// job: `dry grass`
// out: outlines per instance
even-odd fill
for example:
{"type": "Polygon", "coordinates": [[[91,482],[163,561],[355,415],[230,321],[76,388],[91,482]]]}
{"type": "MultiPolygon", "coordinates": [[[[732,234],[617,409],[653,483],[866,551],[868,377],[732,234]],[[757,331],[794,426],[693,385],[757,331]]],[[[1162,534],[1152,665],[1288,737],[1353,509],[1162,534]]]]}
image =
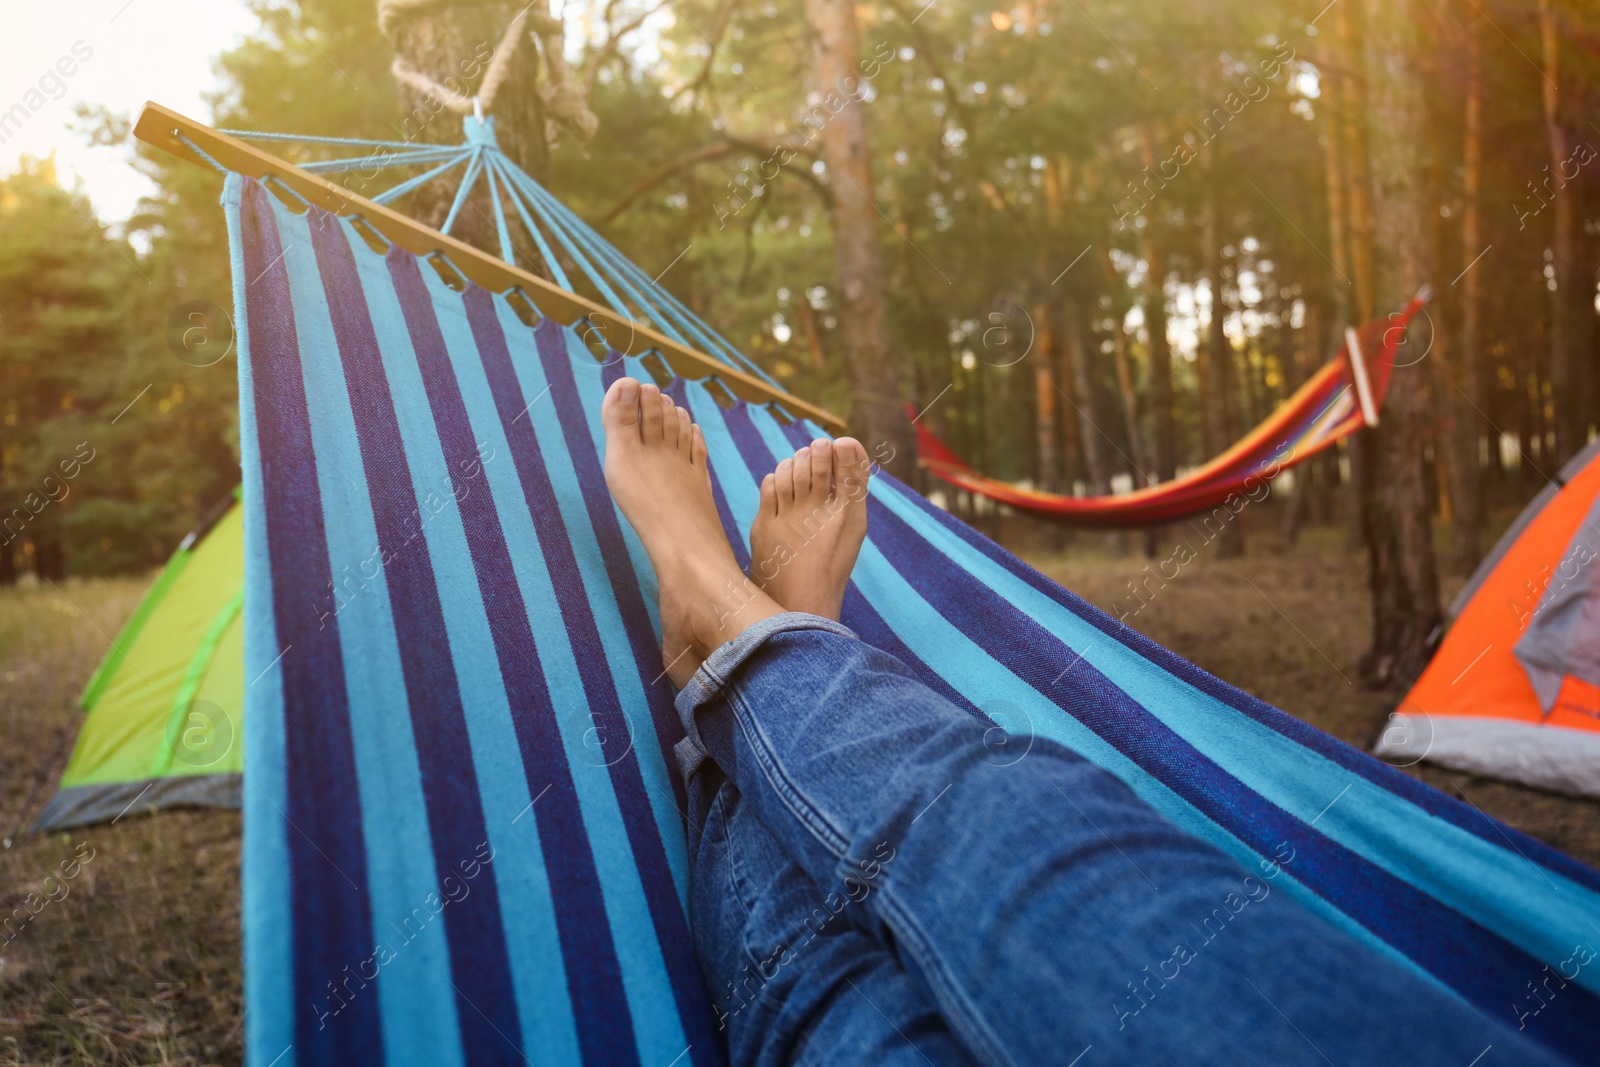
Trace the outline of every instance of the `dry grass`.
{"type": "MultiPolygon", "coordinates": [[[[10,945],[0,944],[0,1064],[232,1064],[240,1060],[239,817],[231,812],[195,811],[136,817],[74,833],[22,836],[0,853],[0,903],[8,911],[85,841],[95,852],[60,902],[48,904],[10,945]]],[[[1291,554],[1269,533],[1254,531],[1248,558],[1229,561],[1204,551],[1129,623],[1211,671],[1359,747],[1369,747],[1397,696],[1352,685],[1368,631],[1363,557],[1343,549],[1339,531],[1316,530],[1291,554]]],[[[76,697],[116,630],[132,610],[147,580],[121,579],[0,591],[0,745],[0,812],[7,835],[22,817],[31,818],[55,784],[77,725],[76,697]],[[47,786],[29,800],[36,781],[47,786]]],[[[1600,864],[1600,805],[1425,766],[1413,773],[1591,864],[1600,864]]],[[[1034,564],[1093,602],[1114,610],[1145,563],[1142,557],[1111,553],[1102,538],[1080,535],[1067,550],[1028,550],[1034,564]]],[[[1038,532],[1012,525],[1002,533],[1012,543],[1039,544],[1038,532]]]]}
{"type": "Polygon", "coordinates": [[[80,720],[75,700],[118,629],[131,612],[149,579],[114,579],[0,591],[0,746],[0,816],[11,845],[0,852],[0,915],[7,915],[32,892],[45,899],[44,877],[77,855],[93,855],[50,901],[0,949],[0,1064],[235,1064],[241,1061],[239,891],[239,814],[230,811],[187,811],[130,817],[108,825],[46,835],[14,834],[20,819],[31,819],[55,786],[80,720]]]}

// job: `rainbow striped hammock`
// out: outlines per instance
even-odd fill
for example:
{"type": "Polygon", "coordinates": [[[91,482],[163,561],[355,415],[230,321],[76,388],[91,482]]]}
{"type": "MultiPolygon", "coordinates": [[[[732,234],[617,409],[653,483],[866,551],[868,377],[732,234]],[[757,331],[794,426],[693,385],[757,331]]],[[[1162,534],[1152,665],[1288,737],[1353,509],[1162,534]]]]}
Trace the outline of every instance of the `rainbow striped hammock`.
{"type": "Polygon", "coordinates": [[[1122,494],[1079,498],[1015,485],[977,473],[920,420],[916,420],[920,466],[951,486],[1030,513],[1072,525],[1094,527],[1128,527],[1169,522],[1252,498],[1282,471],[1304,462],[1364,427],[1377,425],[1378,414],[1409,323],[1429,297],[1425,287],[1402,311],[1346,332],[1344,347],[1255,428],[1221,454],[1196,469],[1170,481],[1122,494]]]}
{"type": "MultiPolygon", "coordinates": [[[[597,361],[573,330],[547,318],[528,326],[506,297],[471,284],[458,291],[411,251],[371,249],[369,228],[319,209],[292,210],[253,179],[231,174],[225,187],[238,323],[245,550],[246,785],[243,870],[247,1057],[259,1067],[321,1064],[618,1063],[716,1065],[724,1056],[687,929],[683,798],[668,753],[680,733],[658,653],[652,570],[602,481],[599,400],[615,376],[650,372],[632,356],[597,361]]],[[[1052,737],[1115,774],[1176,823],[1248,865],[1293,851],[1287,890],[1314,913],[1502,1019],[1580,943],[1600,943],[1600,874],[1231,687],[1112,620],[885,475],[872,483],[869,538],[849,592],[844,621],[957,703],[1004,726],[1020,752],[1036,737],[1052,737]]],[[[821,428],[739,401],[706,382],[674,379],[669,390],[706,430],[718,511],[741,555],[763,473],[821,428]]],[[[1600,1040],[1600,970],[1584,968],[1539,1015],[1534,1036],[1572,1054],[1590,1055],[1600,1040]]]]}

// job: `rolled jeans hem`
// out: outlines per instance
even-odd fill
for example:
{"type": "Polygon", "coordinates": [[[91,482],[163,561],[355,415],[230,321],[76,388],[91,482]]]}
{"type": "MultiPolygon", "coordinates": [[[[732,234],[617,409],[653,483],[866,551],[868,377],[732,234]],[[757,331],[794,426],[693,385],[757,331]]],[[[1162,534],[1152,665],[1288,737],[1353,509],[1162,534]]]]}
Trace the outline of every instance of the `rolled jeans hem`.
{"type": "Polygon", "coordinates": [[[804,630],[819,630],[854,639],[858,636],[842,624],[824,617],[802,612],[783,612],[750,626],[735,637],[719,646],[709,655],[676,698],[675,708],[687,735],[675,745],[675,753],[683,778],[687,781],[710,754],[698,730],[697,715],[699,709],[723,698],[735,674],[772,637],[781,633],[804,630]]]}

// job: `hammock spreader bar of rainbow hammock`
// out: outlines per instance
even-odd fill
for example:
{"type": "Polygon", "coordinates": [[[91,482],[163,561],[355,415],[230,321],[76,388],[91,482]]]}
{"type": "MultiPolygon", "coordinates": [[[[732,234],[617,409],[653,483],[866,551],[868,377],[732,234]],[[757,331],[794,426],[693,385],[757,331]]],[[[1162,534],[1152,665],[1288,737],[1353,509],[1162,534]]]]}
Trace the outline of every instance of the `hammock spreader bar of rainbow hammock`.
{"type": "Polygon", "coordinates": [[[1369,424],[1364,410],[1379,411],[1408,324],[1428,298],[1425,289],[1412,299],[1401,313],[1370,322],[1354,333],[1358,352],[1352,353],[1348,343],[1266,419],[1226,451],[1190,473],[1162,484],[1115,496],[1075,497],[1015,486],[976,472],[919,420],[916,424],[921,467],[950,485],[1012,507],[1074,525],[1112,527],[1147,525],[1176,520],[1221,506],[1229,497],[1253,492],[1282,471],[1303,462],[1369,424]],[[1363,370],[1371,403],[1362,403],[1363,370]]]}

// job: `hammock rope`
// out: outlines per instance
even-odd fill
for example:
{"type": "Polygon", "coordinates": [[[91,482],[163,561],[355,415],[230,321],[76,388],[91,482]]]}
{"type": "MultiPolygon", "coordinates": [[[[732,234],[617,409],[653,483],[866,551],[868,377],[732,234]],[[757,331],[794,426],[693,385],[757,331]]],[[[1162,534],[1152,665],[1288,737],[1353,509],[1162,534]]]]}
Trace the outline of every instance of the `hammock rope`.
{"type": "MultiPolygon", "coordinates": [[[[302,169],[325,175],[370,169],[375,174],[418,165],[429,168],[368,197],[376,203],[388,204],[465,166],[441,231],[450,234],[481,183],[486,188],[499,251],[506,263],[541,269],[560,287],[572,291],[574,278],[588,282],[608,306],[623,317],[652,325],[677,342],[700,349],[778,389],[783,388],[767,371],[732,344],[509,159],[498,145],[494,117],[469,115],[463,121],[464,143],[448,146],[238,130],[220,131],[238,139],[379,150],[304,163],[302,169]],[[517,255],[513,217],[532,236],[538,256],[517,255]],[[503,202],[509,201],[514,211],[506,213],[503,202]]],[[[182,141],[223,173],[227,170],[185,136],[182,141]]],[[[304,205],[304,198],[290,190],[295,199],[304,205]]]]}

